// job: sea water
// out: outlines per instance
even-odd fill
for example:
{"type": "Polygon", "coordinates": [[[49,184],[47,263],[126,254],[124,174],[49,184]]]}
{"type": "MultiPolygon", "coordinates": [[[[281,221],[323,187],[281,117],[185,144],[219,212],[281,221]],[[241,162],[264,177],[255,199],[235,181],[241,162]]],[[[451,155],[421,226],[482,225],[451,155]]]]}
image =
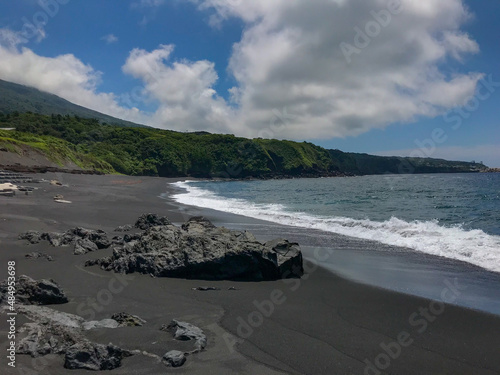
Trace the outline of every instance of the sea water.
{"type": "MultiPolygon", "coordinates": [[[[438,300],[444,280],[457,277],[469,288],[457,304],[500,314],[500,299],[497,292],[500,282],[500,174],[429,174],[425,175],[393,175],[333,178],[226,182],[196,181],[174,183],[180,191],[172,197],[179,203],[241,215],[280,224],[259,229],[279,233],[280,237],[290,238],[280,225],[302,233],[314,231],[313,237],[320,238],[324,232],[328,244],[328,233],[347,236],[353,240],[337,241],[331,246],[331,256],[326,267],[342,275],[366,283],[438,300]]],[[[311,249],[303,247],[305,257],[311,249]]]]}

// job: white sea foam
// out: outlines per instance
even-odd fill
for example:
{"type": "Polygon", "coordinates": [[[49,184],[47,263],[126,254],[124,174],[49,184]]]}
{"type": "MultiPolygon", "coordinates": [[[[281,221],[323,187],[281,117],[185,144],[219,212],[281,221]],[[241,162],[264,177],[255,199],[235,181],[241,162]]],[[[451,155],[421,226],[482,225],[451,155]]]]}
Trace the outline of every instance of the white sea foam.
{"type": "Polygon", "coordinates": [[[367,220],[360,220],[344,217],[323,217],[297,212],[288,212],[284,206],[277,204],[255,204],[245,200],[221,197],[209,191],[196,187],[185,182],[176,182],[176,186],[187,190],[174,195],[174,199],[179,203],[218,210],[286,225],[316,229],[379,242],[390,245],[405,247],[421,252],[467,262],[495,272],[500,272],[500,236],[490,235],[481,230],[466,230],[459,226],[444,227],[435,220],[431,221],[418,221],[408,222],[394,217],[382,222],[367,220]]]}

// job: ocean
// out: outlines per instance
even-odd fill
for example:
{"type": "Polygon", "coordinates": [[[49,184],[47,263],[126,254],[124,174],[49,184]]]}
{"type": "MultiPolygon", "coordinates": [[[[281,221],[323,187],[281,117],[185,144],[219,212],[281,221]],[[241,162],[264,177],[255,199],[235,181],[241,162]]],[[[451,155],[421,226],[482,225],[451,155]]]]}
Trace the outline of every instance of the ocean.
{"type": "MultiPolygon", "coordinates": [[[[335,251],[336,244],[330,244],[333,255],[327,268],[361,282],[431,298],[438,298],[443,279],[458,277],[470,287],[458,304],[500,314],[500,300],[498,296],[500,277],[500,174],[427,174],[423,175],[393,175],[281,180],[216,182],[212,181],[189,181],[173,183],[180,191],[173,197],[178,203],[230,213],[267,221],[287,227],[291,230],[341,235],[353,239],[340,248],[345,251],[335,251]],[[401,256],[399,249],[404,249],[405,254],[401,256]],[[469,268],[460,264],[478,266],[469,268]],[[369,245],[377,242],[381,247],[369,245]]],[[[286,238],[287,233],[278,233],[286,238]]]]}

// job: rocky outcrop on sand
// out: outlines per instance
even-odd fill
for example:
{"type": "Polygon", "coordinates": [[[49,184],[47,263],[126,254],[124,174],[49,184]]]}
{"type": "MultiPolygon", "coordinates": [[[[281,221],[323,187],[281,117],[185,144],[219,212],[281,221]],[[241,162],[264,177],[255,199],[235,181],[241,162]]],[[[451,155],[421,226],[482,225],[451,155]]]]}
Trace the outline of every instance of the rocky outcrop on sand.
{"type": "Polygon", "coordinates": [[[175,350],[173,350],[168,352],[163,356],[162,360],[165,365],[169,367],[179,367],[183,365],[186,361],[186,356],[183,352],[175,350]]]}
{"type": "Polygon", "coordinates": [[[145,325],[146,321],[135,315],[133,315],[123,312],[119,313],[117,313],[112,315],[111,319],[115,320],[119,325],[120,326],[140,326],[145,325]]]}
{"type": "MultiPolygon", "coordinates": [[[[23,295],[16,307],[17,312],[27,317],[31,322],[26,323],[19,328],[19,339],[15,353],[29,355],[34,358],[51,354],[65,355],[65,367],[69,369],[110,370],[119,367],[123,358],[133,354],[111,344],[105,345],[92,342],[85,337],[83,332],[91,329],[104,328],[117,328],[120,324],[113,319],[104,319],[100,321],[86,321],[79,316],[31,303],[31,299],[26,299],[23,295]]],[[[22,283],[26,285],[26,277],[21,277],[22,283]]],[[[33,279],[29,278],[29,285],[33,285],[33,279]]]]}
{"type": "Polygon", "coordinates": [[[36,244],[42,241],[48,241],[53,247],[69,246],[74,245],[74,254],[79,255],[98,250],[110,247],[112,243],[108,238],[106,232],[99,230],[91,230],[79,227],[68,230],[64,233],[52,232],[47,232],[43,233],[36,231],[30,231],[20,234],[18,238],[21,240],[26,240],[31,244],[36,244]]]}
{"type": "Polygon", "coordinates": [[[171,224],[170,220],[166,217],[160,217],[156,214],[147,213],[140,216],[133,227],[143,230],[145,230],[155,226],[162,226],[171,224]]]}
{"type": "Polygon", "coordinates": [[[172,320],[168,325],[165,324],[159,329],[163,331],[170,332],[173,336],[175,340],[182,341],[190,341],[193,345],[193,349],[190,351],[184,351],[172,350],[166,353],[162,358],[162,362],[169,367],[181,367],[186,361],[188,356],[204,350],[207,344],[207,339],[205,334],[200,328],[189,323],[176,320],[172,320]]]}
{"type": "MultiPolygon", "coordinates": [[[[53,304],[60,304],[67,303],[68,300],[63,291],[55,281],[43,279],[41,280],[35,280],[27,276],[23,275],[18,277],[16,284],[16,302],[24,304],[44,305],[53,304]]],[[[8,283],[5,281],[0,284],[0,293],[4,296],[8,290],[8,283]]],[[[0,300],[3,300],[3,296],[0,300]]]]}
{"type": "Polygon", "coordinates": [[[87,266],[98,264],[104,269],[122,273],[143,273],[158,277],[172,277],[213,280],[250,280],[254,281],[273,280],[284,278],[299,278],[303,275],[302,256],[299,245],[285,240],[274,240],[263,244],[257,241],[250,232],[232,231],[223,227],[217,227],[203,217],[193,217],[180,227],[174,225],[166,218],[160,218],[156,215],[147,214],[140,217],[136,226],[149,228],[143,232],[133,235],[125,235],[122,245],[114,248],[112,256],[86,262],[87,266]]]}
{"type": "Polygon", "coordinates": [[[127,232],[132,230],[133,229],[132,225],[122,225],[124,226],[119,226],[113,231],[118,232],[127,232]]]}
{"type": "Polygon", "coordinates": [[[120,366],[123,358],[131,356],[131,352],[122,349],[112,344],[105,345],[92,343],[87,341],[80,342],[68,348],[65,355],[65,360],[64,367],[68,369],[83,369],[97,371],[112,370],[120,366]]]}
{"type": "Polygon", "coordinates": [[[171,332],[173,335],[174,339],[182,341],[192,341],[194,347],[192,351],[188,352],[188,354],[193,354],[202,351],[206,347],[207,343],[207,339],[205,335],[202,330],[198,327],[186,322],[182,322],[177,320],[172,320],[170,324],[161,326],[161,330],[171,332]]]}
{"type": "Polygon", "coordinates": [[[32,252],[25,255],[25,258],[30,259],[45,259],[48,261],[54,261],[53,257],[45,253],[41,252],[32,252]]]}

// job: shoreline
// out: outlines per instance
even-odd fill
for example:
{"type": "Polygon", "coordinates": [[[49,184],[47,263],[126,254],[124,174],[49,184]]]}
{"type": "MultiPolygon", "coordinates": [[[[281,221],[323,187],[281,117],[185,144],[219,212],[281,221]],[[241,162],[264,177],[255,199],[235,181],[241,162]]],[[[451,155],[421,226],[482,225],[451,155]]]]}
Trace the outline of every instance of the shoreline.
{"type": "MultiPolygon", "coordinates": [[[[367,370],[365,360],[375,363],[376,358],[385,358],[381,344],[397,343],[400,332],[409,331],[413,343],[402,348],[397,358],[391,359],[386,374],[442,374],[443,370],[455,374],[499,374],[496,364],[498,338],[494,334],[500,327],[500,317],[447,304],[442,313],[433,315],[434,319],[421,334],[414,328],[423,328],[423,322],[412,327],[408,319],[423,308],[430,308],[431,300],[385,290],[351,281],[320,268],[314,268],[298,285],[283,281],[255,283],[209,282],[224,289],[237,284],[239,291],[199,292],[190,289],[208,283],[204,281],[173,279],[153,279],[144,275],[134,275],[134,280],[128,284],[125,292],[116,296],[112,304],[94,313],[99,320],[120,309],[140,316],[153,325],[170,317],[189,317],[209,334],[209,344],[206,351],[195,356],[179,371],[183,373],[206,373],[207,367],[214,373],[273,374],[279,373],[318,374],[362,374],[367,370]],[[266,304],[273,290],[281,290],[286,300],[274,306],[271,314],[257,327],[251,326],[248,318],[266,304]],[[242,334],[245,320],[252,331],[249,338],[242,334]]],[[[173,193],[167,183],[187,180],[144,177],[112,176],[86,176],[53,174],[68,188],[39,184],[32,196],[10,198],[2,197],[0,219],[1,264],[12,258],[17,260],[19,273],[38,278],[53,278],[66,290],[71,303],[53,307],[75,314],[79,305],[116,275],[92,267],[84,270],[81,266],[86,260],[102,256],[107,250],[76,257],[66,250],[43,245],[26,246],[15,238],[25,230],[62,231],[78,225],[111,233],[116,226],[133,223],[140,214],[150,212],[168,216],[174,222],[182,222],[194,214],[202,212],[217,225],[228,220],[238,227],[254,219],[226,214],[212,216],[207,210],[173,204],[159,196],[173,193]],[[54,256],[55,262],[24,259],[24,255],[36,248],[54,256]],[[58,206],[51,198],[59,193],[74,203],[58,206]]],[[[137,329],[144,335],[134,344],[162,355],[166,350],[152,344],[159,332],[145,326],[137,329]]],[[[112,373],[120,374],[135,370],[142,374],[155,373],[162,368],[130,359],[112,373]]],[[[126,333],[95,332],[97,342],[127,343],[126,333]]],[[[53,374],[69,372],[60,366],[60,358],[50,358],[48,366],[53,374]]],[[[0,343],[6,340],[6,323],[0,322],[0,343]]],[[[30,359],[18,355],[18,362],[30,369],[30,359]]],[[[0,274],[2,281],[6,276],[6,267],[2,267],[0,274]]]]}

